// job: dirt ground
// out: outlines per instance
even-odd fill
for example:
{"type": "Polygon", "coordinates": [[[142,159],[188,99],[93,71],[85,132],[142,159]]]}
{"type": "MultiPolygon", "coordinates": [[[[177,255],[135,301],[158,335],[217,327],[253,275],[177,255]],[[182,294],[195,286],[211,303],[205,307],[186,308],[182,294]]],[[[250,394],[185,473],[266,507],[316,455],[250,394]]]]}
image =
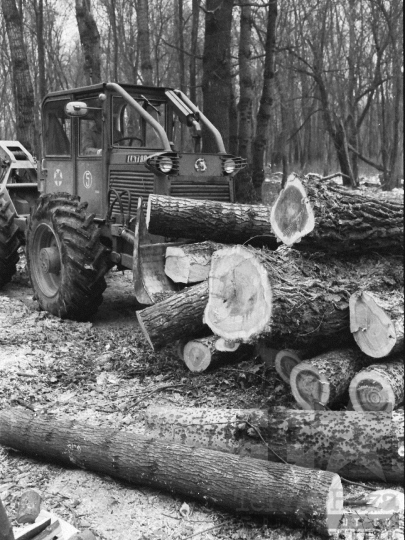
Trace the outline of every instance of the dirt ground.
{"type": "MultiPolygon", "coordinates": [[[[244,408],[280,405],[296,408],[288,387],[278,377],[274,369],[254,357],[236,366],[225,366],[212,373],[191,374],[177,356],[175,348],[168,348],[160,353],[152,353],[137,325],[130,273],[110,272],[103,305],[91,323],[62,321],[38,309],[37,303],[32,299],[23,256],[16,277],[0,293],[0,408],[18,405],[51,413],[57,423],[58,417],[68,417],[100,427],[114,427],[125,431],[144,432],[143,412],[148,405],[244,408]]],[[[0,496],[14,527],[18,501],[24,489],[33,488],[41,493],[44,507],[80,529],[89,528],[101,540],[232,539],[299,539],[316,538],[310,531],[293,529],[279,523],[260,518],[230,514],[214,507],[155,490],[130,485],[87,471],[63,468],[57,465],[33,460],[15,451],[0,448],[0,496]]],[[[380,530],[367,538],[403,538],[403,534],[380,530]]],[[[361,486],[344,485],[345,495],[367,493],[361,486]]],[[[366,534],[360,530],[354,537],[340,532],[340,538],[366,538],[366,534]]],[[[370,485],[377,489],[398,487],[375,483],[370,485]]]]}

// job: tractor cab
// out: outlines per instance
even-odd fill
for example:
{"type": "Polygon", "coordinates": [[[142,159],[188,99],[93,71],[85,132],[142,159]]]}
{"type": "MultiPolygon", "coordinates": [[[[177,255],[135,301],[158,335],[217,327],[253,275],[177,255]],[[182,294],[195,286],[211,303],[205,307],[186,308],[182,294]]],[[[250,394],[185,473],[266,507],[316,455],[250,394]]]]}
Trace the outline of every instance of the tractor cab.
{"type": "Polygon", "coordinates": [[[49,94],[43,102],[43,173],[40,184],[40,190],[45,193],[64,192],[80,196],[81,200],[88,202],[88,209],[101,219],[111,219],[120,222],[135,214],[138,196],[146,200],[150,193],[169,195],[180,197],[229,201],[234,201],[234,175],[245,165],[242,160],[226,153],[220,134],[212,124],[182,92],[168,88],[145,87],[126,84],[105,83],[83,88],[49,94]],[[218,150],[217,154],[204,154],[201,150],[201,133],[202,123],[216,141],[218,150]]]}

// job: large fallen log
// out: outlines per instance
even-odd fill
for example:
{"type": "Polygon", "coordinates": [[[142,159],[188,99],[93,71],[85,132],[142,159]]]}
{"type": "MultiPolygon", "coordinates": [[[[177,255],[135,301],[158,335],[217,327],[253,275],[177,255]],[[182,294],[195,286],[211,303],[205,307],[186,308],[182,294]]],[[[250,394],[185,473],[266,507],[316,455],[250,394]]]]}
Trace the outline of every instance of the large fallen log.
{"type": "Polygon", "coordinates": [[[231,511],[244,512],[283,519],[292,525],[305,526],[326,536],[336,529],[342,515],[343,493],[339,476],[331,472],[317,471],[289,465],[246,459],[206,449],[196,449],[183,445],[151,439],[138,434],[94,427],[69,420],[47,420],[20,408],[0,411],[0,444],[16,449],[30,455],[95,471],[133,483],[170,491],[177,494],[195,498],[204,502],[214,503],[231,511]]]}
{"type": "Polygon", "coordinates": [[[264,205],[254,205],[179,198],[161,195],[151,194],[148,199],[146,222],[149,233],[178,238],[188,238],[196,240],[211,240],[227,244],[243,243],[257,236],[264,237],[266,245],[273,248],[277,248],[277,241],[271,230],[270,217],[271,207],[264,205]]]}
{"type": "Polygon", "coordinates": [[[176,341],[181,339],[207,336],[211,333],[209,329],[203,322],[203,315],[208,297],[208,284],[206,281],[199,284],[185,289],[181,292],[174,295],[160,302],[146,308],[136,313],[139,324],[145,337],[152,348],[156,350],[176,341]]]}
{"type": "Polygon", "coordinates": [[[350,252],[357,254],[361,252],[380,251],[394,253],[403,251],[403,221],[404,217],[403,202],[399,200],[383,200],[378,196],[358,191],[349,190],[332,183],[317,181],[306,181],[300,178],[304,186],[315,215],[315,228],[300,242],[299,249],[323,250],[329,252],[350,252]]]}
{"type": "Polygon", "coordinates": [[[165,274],[176,283],[194,284],[206,280],[208,276],[211,261],[211,257],[213,252],[225,246],[214,242],[207,241],[202,243],[190,244],[186,244],[179,246],[168,247],[166,250],[165,261],[165,274]]]}
{"type": "Polygon", "coordinates": [[[204,447],[253,458],[275,461],[284,460],[292,464],[337,472],[343,477],[355,480],[382,480],[388,482],[402,482],[404,471],[403,453],[404,421],[403,411],[391,414],[375,412],[362,413],[351,411],[302,411],[278,407],[269,410],[247,409],[206,409],[163,407],[154,406],[147,409],[145,415],[147,433],[159,439],[186,444],[193,447],[204,447]]]}
{"type": "Polygon", "coordinates": [[[341,400],[347,393],[350,383],[354,376],[364,367],[370,364],[371,360],[357,349],[349,349],[336,349],[299,363],[292,370],[290,376],[291,391],[298,405],[304,409],[324,410],[326,406],[329,406],[341,400]]]}
{"type": "Polygon", "coordinates": [[[315,354],[326,347],[333,348],[354,343],[349,324],[349,296],[356,290],[360,281],[371,290],[393,287],[383,280],[396,271],[399,263],[393,265],[393,259],[381,261],[377,256],[349,261],[313,255],[308,256],[295,250],[282,247],[275,251],[239,246],[222,248],[213,254],[209,278],[209,298],[204,313],[205,322],[215,334],[230,340],[248,341],[262,338],[272,348],[314,349],[315,354]],[[369,272],[371,264],[374,272],[369,272]]]}
{"type": "Polygon", "coordinates": [[[390,412],[402,403],[404,399],[404,365],[403,360],[370,365],[357,373],[350,383],[349,390],[350,399],[354,410],[361,411],[383,411],[390,412]]]}
{"type": "Polygon", "coordinates": [[[380,358],[402,352],[404,349],[404,296],[403,292],[397,291],[378,295],[362,290],[364,291],[357,291],[351,296],[349,301],[350,315],[350,326],[355,340],[361,350],[367,355],[373,358],[380,358]]]}

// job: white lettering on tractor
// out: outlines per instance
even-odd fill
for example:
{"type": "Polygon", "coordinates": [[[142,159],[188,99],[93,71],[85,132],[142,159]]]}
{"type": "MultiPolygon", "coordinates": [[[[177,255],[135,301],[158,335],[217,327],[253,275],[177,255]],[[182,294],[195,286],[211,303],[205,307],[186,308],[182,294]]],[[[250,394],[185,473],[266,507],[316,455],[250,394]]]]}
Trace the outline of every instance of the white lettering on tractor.
{"type": "Polygon", "coordinates": [[[83,175],[83,183],[85,188],[88,189],[91,187],[92,183],[92,175],[90,171],[85,171],[83,175]]]}
{"type": "Polygon", "coordinates": [[[61,170],[60,169],[56,169],[54,173],[54,181],[56,185],[56,186],[60,186],[62,183],[63,179],[63,175],[61,170]]]}
{"type": "Polygon", "coordinates": [[[130,154],[132,155],[127,155],[126,160],[127,163],[142,163],[147,159],[148,155],[136,155],[130,154]]]}

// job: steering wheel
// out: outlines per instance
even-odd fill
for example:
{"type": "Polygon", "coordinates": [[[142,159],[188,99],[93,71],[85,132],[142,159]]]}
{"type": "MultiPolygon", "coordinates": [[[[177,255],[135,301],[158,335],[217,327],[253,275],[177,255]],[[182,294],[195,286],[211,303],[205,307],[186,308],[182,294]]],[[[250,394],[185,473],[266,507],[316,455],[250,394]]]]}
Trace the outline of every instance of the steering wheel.
{"type": "Polygon", "coordinates": [[[114,141],[114,144],[121,143],[119,142],[127,140],[131,141],[128,145],[128,146],[132,146],[132,142],[135,140],[139,141],[142,146],[143,146],[143,141],[140,137],[132,136],[127,136],[118,139],[114,141]]]}

